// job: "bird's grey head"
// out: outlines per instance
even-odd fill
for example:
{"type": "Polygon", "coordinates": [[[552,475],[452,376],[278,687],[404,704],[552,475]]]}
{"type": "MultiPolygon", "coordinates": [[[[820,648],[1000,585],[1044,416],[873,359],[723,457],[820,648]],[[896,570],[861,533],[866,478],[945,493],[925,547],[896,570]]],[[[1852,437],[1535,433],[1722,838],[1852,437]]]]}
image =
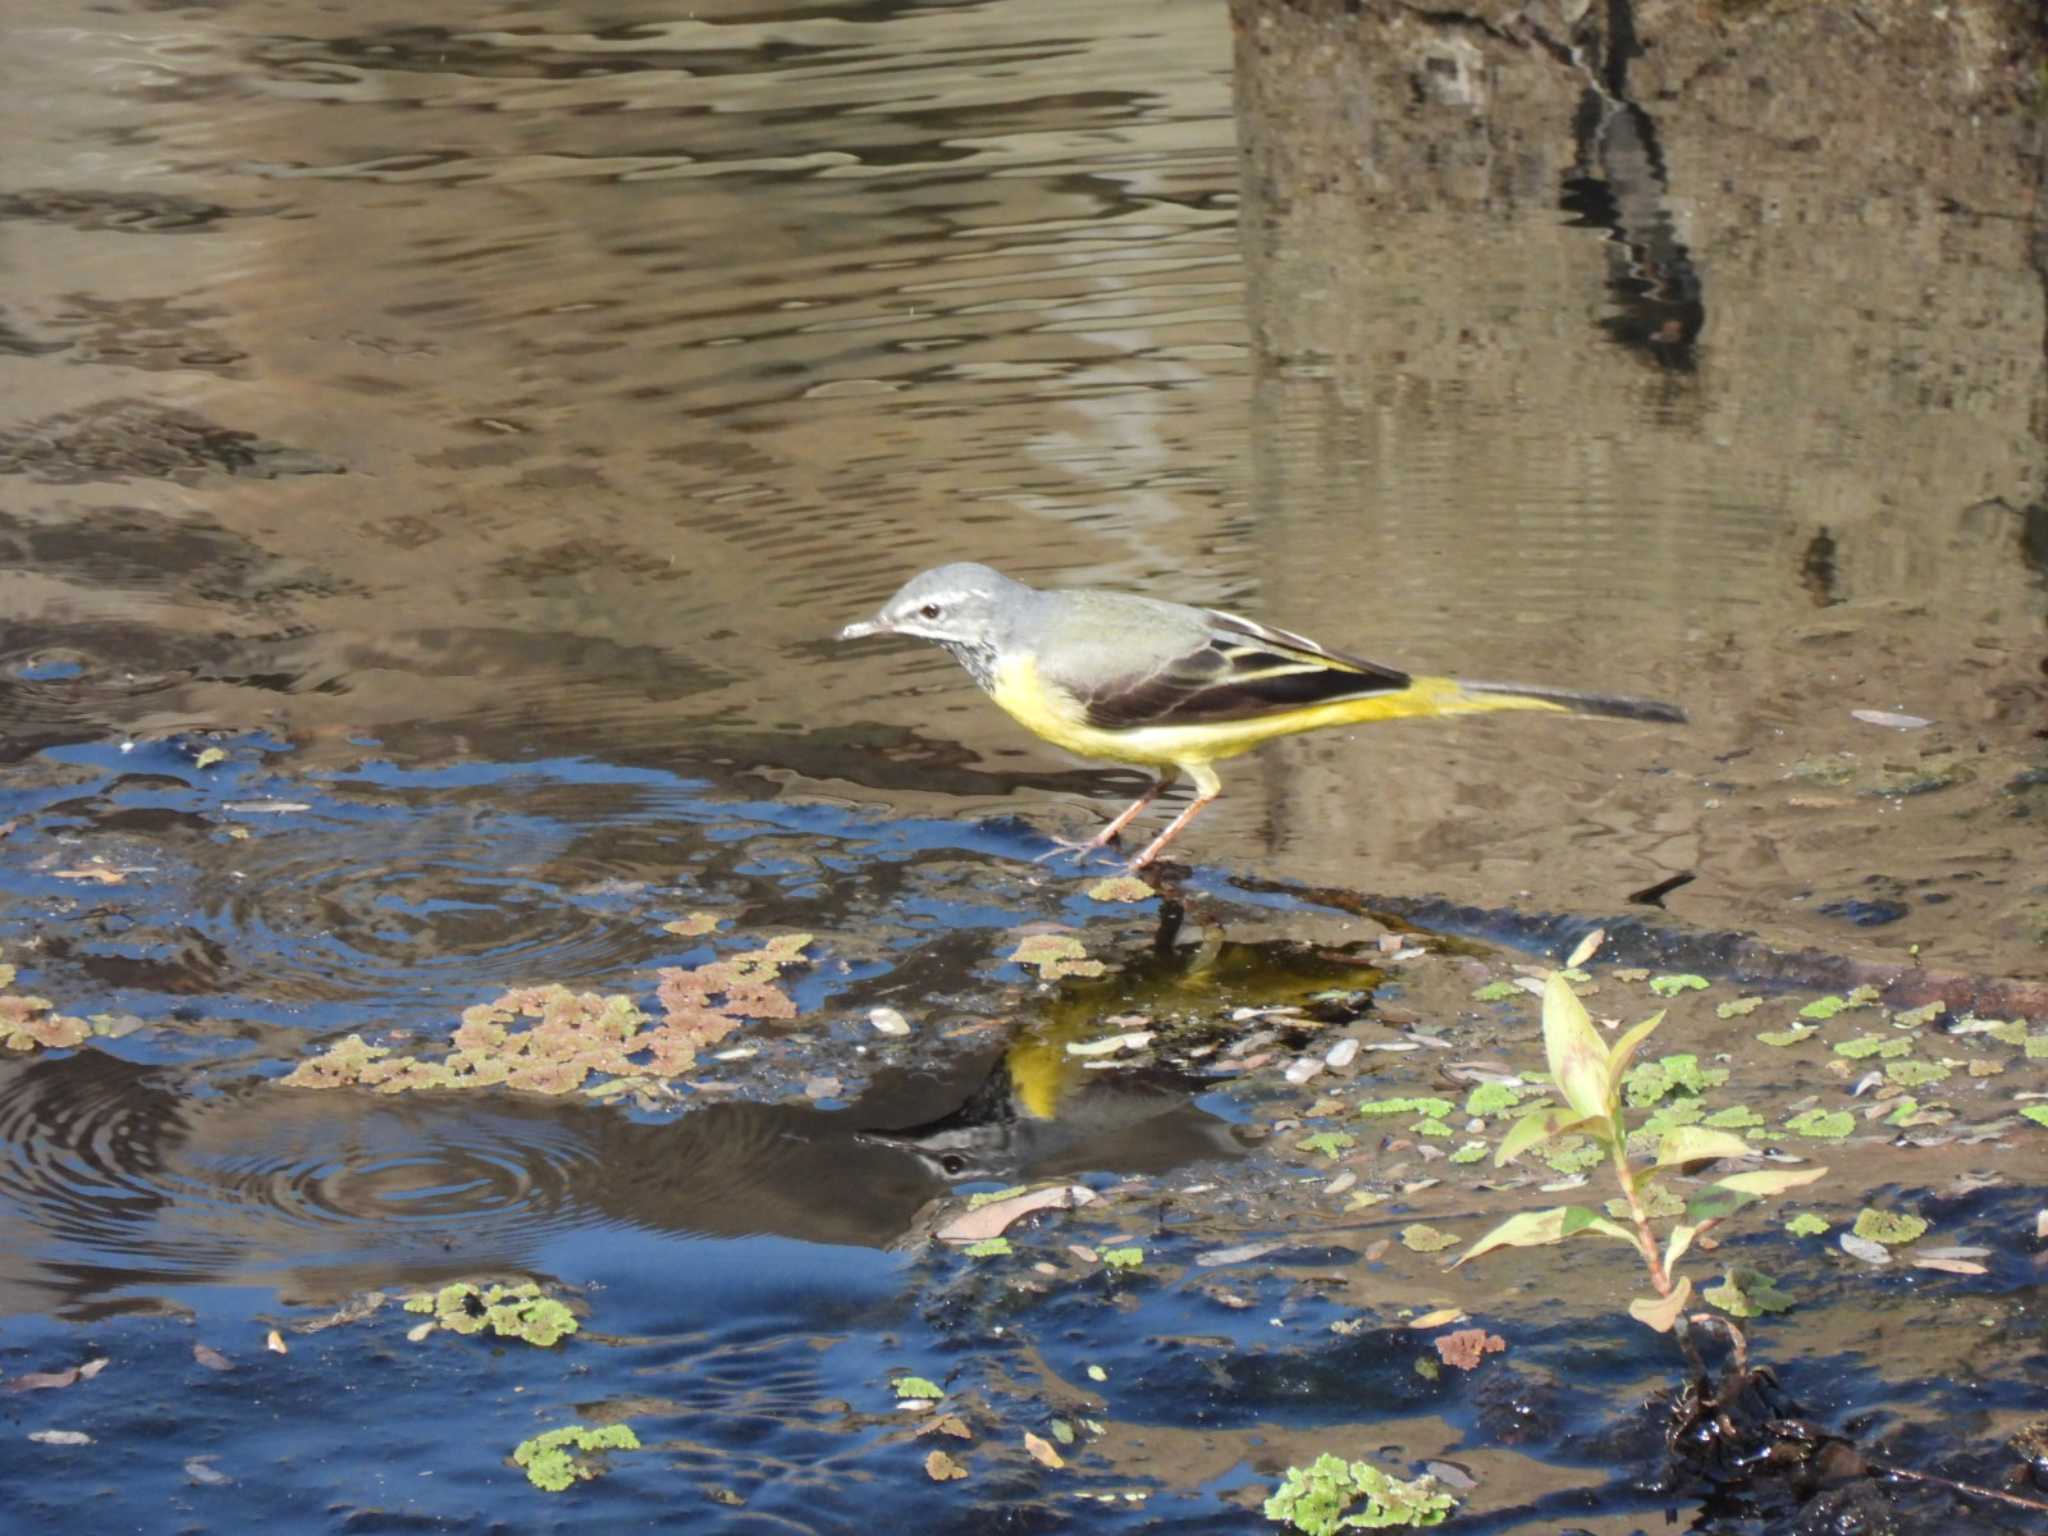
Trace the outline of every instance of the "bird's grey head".
{"type": "Polygon", "coordinates": [[[849,624],[838,633],[841,641],[883,634],[909,635],[937,642],[952,652],[985,687],[990,682],[998,646],[1006,624],[1013,621],[1033,590],[982,564],[953,563],[923,572],[906,583],[871,619],[849,624]]]}

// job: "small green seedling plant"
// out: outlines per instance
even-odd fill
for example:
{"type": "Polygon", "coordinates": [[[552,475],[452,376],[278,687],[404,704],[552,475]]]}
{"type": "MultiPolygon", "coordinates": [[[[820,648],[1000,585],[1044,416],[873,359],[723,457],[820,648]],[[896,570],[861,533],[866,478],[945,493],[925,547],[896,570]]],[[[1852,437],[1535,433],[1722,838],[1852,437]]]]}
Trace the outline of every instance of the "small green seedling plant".
{"type": "Polygon", "coordinates": [[[1265,1501],[1263,1509],[1267,1519],[1288,1525],[1307,1536],[1336,1536],[1339,1532],[1356,1529],[1429,1526],[1443,1522],[1456,1503],[1455,1497],[1442,1491],[1432,1476],[1399,1481],[1365,1461],[1350,1461],[1326,1452],[1307,1468],[1290,1467],[1280,1487],[1265,1501]]]}
{"type": "MultiPolygon", "coordinates": [[[[1673,1331],[1688,1355],[1698,1361],[1683,1323],[1694,1287],[1676,1267],[1699,1237],[1745,1206],[1822,1178],[1826,1168],[1773,1169],[1731,1173],[1695,1192],[1661,1240],[1652,1213],[1658,1180],[1693,1164],[1755,1155],[1756,1149],[1734,1132],[1697,1125],[1676,1126],[1661,1135],[1653,1163],[1640,1167],[1630,1160],[1622,1085],[1634,1055],[1665,1017],[1661,1010],[1623,1033],[1610,1049],[1562,973],[1551,972],[1543,993],[1543,1036],[1550,1074],[1567,1102],[1523,1115],[1509,1129],[1495,1153],[1497,1167],[1556,1138],[1579,1134],[1596,1144],[1610,1163],[1629,1217],[1623,1222],[1581,1205],[1521,1213],[1501,1223],[1472,1245],[1452,1267],[1502,1247],[1544,1246],[1587,1231],[1620,1241],[1636,1251],[1646,1266],[1653,1294],[1631,1301],[1630,1315],[1660,1332],[1673,1331]]],[[[1566,966],[1571,970],[1592,957],[1603,936],[1598,930],[1581,943],[1566,966]]]]}

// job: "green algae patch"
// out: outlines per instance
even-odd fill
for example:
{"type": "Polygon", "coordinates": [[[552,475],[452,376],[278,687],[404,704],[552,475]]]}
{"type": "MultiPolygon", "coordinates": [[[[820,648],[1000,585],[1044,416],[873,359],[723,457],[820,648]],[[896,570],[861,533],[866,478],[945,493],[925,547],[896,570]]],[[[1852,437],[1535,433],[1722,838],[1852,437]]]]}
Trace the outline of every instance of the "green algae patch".
{"type": "Polygon", "coordinates": [[[629,1425],[615,1424],[601,1427],[571,1425],[546,1432],[521,1443],[513,1452],[513,1463],[525,1469],[529,1482],[546,1491],[563,1492],[577,1482],[598,1476],[602,1466],[583,1458],[608,1450],[640,1450],[642,1444],[629,1425]]]}
{"type": "Polygon", "coordinates": [[[1944,1063],[1915,1060],[1903,1060],[1889,1062],[1885,1070],[1887,1078],[1903,1087],[1921,1087],[1945,1080],[1950,1076],[1951,1068],[1944,1063]]]}
{"type": "Polygon", "coordinates": [[[1524,1090],[1511,1084],[1490,1082],[1477,1084],[1469,1091],[1465,1105],[1465,1114],[1474,1117],[1484,1117],[1502,1114],[1518,1106],[1524,1097],[1524,1090]]]}
{"type": "Polygon", "coordinates": [[[1102,961],[1089,958],[1082,943],[1071,935],[1054,933],[1034,933],[1024,937],[1007,960],[1011,963],[1036,969],[1042,981],[1053,982],[1070,976],[1099,977],[1106,973],[1107,968],[1102,961]]]}
{"type": "Polygon", "coordinates": [[[1847,1010],[1872,1006],[1878,1001],[1879,993],[1875,987],[1860,986],[1845,995],[1829,994],[1811,1001],[1800,1010],[1799,1018],[1826,1021],[1847,1010]]]}
{"type": "Polygon", "coordinates": [[[1855,1117],[1847,1111],[1826,1111],[1816,1107],[1805,1111],[1786,1120],[1787,1128],[1800,1135],[1817,1139],[1839,1140],[1851,1134],[1855,1128],[1855,1117]]]}
{"type": "Polygon", "coordinates": [[[783,968],[803,962],[810,934],[779,935],[760,948],[692,968],[670,967],[659,972],[662,1019],[658,1024],[625,994],[578,993],[559,985],[520,988],[466,1010],[452,1040],[453,1049],[441,1059],[401,1054],[352,1034],[322,1054],[301,1063],[279,1081],[291,1088],[368,1087],[386,1095],[419,1090],[457,1090],[497,1086],[552,1095],[582,1090],[602,1098],[686,1074],[697,1065],[698,1053],[749,1021],[792,1019],[797,1008],[777,983],[783,968]],[[587,1086],[594,1076],[611,1079],[596,1087],[587,1086]]]}
{"type": "Polygon", "coordinates": [[[1914,1242],[1928,1230],[1928,1222],[1923,1218],[1910,1213],[1885,1212],[1867,1206],[1858,1215],[1852,1228],[1856,1236],[1888,1246],[1898,1246],[1914,1242]]]}
{"type": "MultiPolygon", "coordinates": [[[[77,1046],[92,1035],[93,1030],[85,1020],[56,1013],[52,1002],[42,997],[10,995],[0,996],[0,1046],[10,1051],[25,1052],[41,1048],[59,1049],[77,1046]]],[[[4,967],[9,983],[13,978],[13,967],[4,967]]]]}
{"type": "Polygon", "coordinates": [[[1710,984],[1705,977],[1690,973],[1678,973],[1654,976],[1649,983],[1650,990],[1659,998],[1670,998],[1688,990],[1706,990],[1710,984]]]}
{"type": "Polygon", "coordinates": [[[1434,1477],[1426,1475],[1408,1482],[1395,1479],[1366,1461],[1351,1462],[1325,1452],[1309,1468],[1289,1467],[1280,1486],[1263,1502],[1264,1517],[1308,1536],[1332,1536],[1345,1529],[1431,1526],[1442,1523],[1456,1506],[1455,1497],[1442,1491],[1434,1477]]]}
{"type": "Polygon", "coordinates": [[[1450,1101],[1433,1097],[1407,1097],[1362,1101],[1357,1107],[1357,1113],[1364,1116],[1375,1116],[1393,1114],[1418,1114],[1427,1119],[1441,1120],[1451,1114],[1454,1107],[1450,1101]]]}
{"type": "Polygon", "coordinates": [[[1761,1043],[1778,1049],[1795,1045],[1819,1032],[1815,1025],[1795,1023],[1784,1030],[1760,1032],[1755,1038],[1761,1043]]]}
{"type": "Polygon", "coordinates": [[[1745,1318],[1790,1310],[1796,1302],[1793,1297],[1777,1288],[1771,1278],[1753,1269],[1735,1268],[1727,1271],[1723,1284],[1703,1289],[1700,1294],[1709,1304],[1734,1317],[1745,1318]]]}
{"type": "Polygon", "coordinates": [[[1834,1053],[1852,1059],[1861,1059],[1873,1056],[1888,1059],[1898,1058],[1911,1054],[1912,1040],[1901,1037],[1887,1037],[1865,1034],[1846,1041],[1839,1042],[1833,1047],[1834,1053]]]}
{"type": "Polygon", "coordinates": [[[1623,1080],[1629,1104],[1634,1107],[1650,1107],[1671,1094],[1696,1098],[1710,1088],[1719,1086],[1727,1081],[1730,1072],[1724,1068],[1702,1068],[1695,1053],[1680,1053],[1636,1066],[1629,1071],[1623,1080]]]}
{"type": "Polygon", "coordinates": [[[1343,1152],[1357,1144],[1357,1137],[1345,1132],[1330,1131],[1314,1134],[1302,1139],[1297,1145],[1304,1151],[1320,1153],[1333,1160],[1343,1152]]]}
{"type": "Polygon", "coordinates": [[[485,1287],[457,1281],[432,1292],[413,1295],[404,1302],[407,1312],[431,1314],[437,1326],[458,1334],[494,1333],[502,1337],[519,1339],[539,1347],[550,1347],[579,1329],[578,1321],[566,1305],[543,1294],[539,1286],[531,1282],[509,1286],[495,1284],[485,1287]]]}

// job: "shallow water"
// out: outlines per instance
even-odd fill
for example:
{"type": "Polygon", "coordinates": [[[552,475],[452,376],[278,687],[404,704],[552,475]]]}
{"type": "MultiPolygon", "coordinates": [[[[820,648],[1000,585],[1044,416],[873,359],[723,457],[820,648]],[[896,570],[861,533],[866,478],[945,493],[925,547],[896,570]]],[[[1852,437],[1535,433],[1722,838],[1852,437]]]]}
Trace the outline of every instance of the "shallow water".
{"type": "MultiPolygon", "coordinates": [[[[1349,1249],[1275,1262],[1242,1310],[1184,1283],[1092,1277],[1045,1307],[907,1239],[950,1187],[1056,1174],[1137,1195],[1077,1241],[1140,1234],[1169,1263],[1212,1238],[1178,1233],[1186,1186],[1235,1179],[1251,1102],[1182,1076],[1065,1072],[1052,1122],[1028,1110],[1070,1029],[1125,1010],[1267,1005],[1347,978],[1231,952],[1146,969],[1152,922],[1027,863],[1137,782],[1033,746],[936,650],[830,642],[913,571],[951,558],[1242,608],[1400,665],[1682,699],[1689,729],[1515,719],[1409,725],[1282,745],[1241,764],[1183,849],[1233,929],[1307,921],[1289,881],[1585,920],[1680,872],[1673,918],[1872,959],[2038,978],[2044,933],[2040,298],[2021,223],[1914,203],[1857,213],[1911,261],[1804,262],[1768,186],[1654,226],[1706,275],[1684,366],[1648,366],[1613,250],[1630,194],[1532,172],[1488,217],[1420,206],[1366,250],[1262,213],[1242,245],[1228,17],[1195,4],[722,5],[666,15],[543,2],[420,23],[416,7],[261,0],[52,11],[0,0],[12,61],[3,117],[20,154],[0,189],[0,561],[10,597],[0,627],[0,958],[100,1038],[0,1062],[0,1375],[112,1357],[94,1381],[4,1400],[18,1429],[85,1428],[92,1447],[9,1446],[0,1479],[22,1522],[190,1529],[856,1528],[883,1495],[908,1529],[1244,1528],[1243,1504],[1346,1415],[1369,1439],[1485,1464],[1503,1528],[1646,1525],[1664,1505],[1626,1480],[1641,1448],[1571,1450],[1664,1366],[1652,1340],[1526,1339],[1585,1394],[1549,1409],[1529,1455],[1462,1396],[1421,1386],[1395,1327],[1332,1356],[1321,1286],[1349,1249]],[[800,1015],[659,1103],[293,1093],[274,1079],[341,1034],[437,1042],[466,1008],[523,983],[648,995],[653,973],[793,929],[822,936],[792,990],[800,1015]],[[562,1351],[405,1335],[397,1296],[460,1277],[533,1275],[568,1289],[590,1333],[562,1351]],[[887,1381],[952,1371],[1003,1444],[964,1485],[928,1482],[887,1381]],[[549,1506],[503,1458],[525,1436],[573,1419],[630,1418],[657,1449],[549,1506]],[[1051,997],[1005,957],[1030,920],[1078,925],[1128,966],[1105,990],[1051,997]],[[1100,1461],[1063,1486],[1014,1450],[1047,1413],[1101,1419],[1100,1461]],[[1863,369],[1801,368],[1802,336],[1824,326],[1863,369]],[[363,1322],[292,1333],[366,1291],[394,1298],[363,1322]],[[932,1133],[966,1102],[968,1156],[949,1168],[932,1133]],[[698,908],[727,916],[716,940],[663,929],[698,908]],[[874,1035],[872,1006],[912,1015],[909,1042],[874,1035]],[[1928,717],[1905,732],[1852,718],[1855,707],[1928,717]]],[[[1938,1391],[1875,1368],[1852,1401],[1938,1409],[1938,1391]]],[[[1676,142],[1666,179],[1710,185],[1676,142]]]]}

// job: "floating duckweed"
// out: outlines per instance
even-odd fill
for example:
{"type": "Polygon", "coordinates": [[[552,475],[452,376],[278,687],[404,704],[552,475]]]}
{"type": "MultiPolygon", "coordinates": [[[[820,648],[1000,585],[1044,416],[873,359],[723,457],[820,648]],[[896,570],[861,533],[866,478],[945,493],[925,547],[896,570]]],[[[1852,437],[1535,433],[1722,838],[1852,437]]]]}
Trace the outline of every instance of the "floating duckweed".
{"type": "Polygon", "coordinates": [[[1851,1134],[1855,1127],[1855,1117],[1847,1111],[1826,1111],[1816,1107],[1792,1117],[1785,1123],[1789,1129],[1801,1135],[1818,1139],[1841,1139],[1851,1134]]]}
{"type": "Polygon", "coordinates": [[[1506,1000],[1522,994],[1522,989],[1510,981],[1502,979],[1492,981],[1473,991],[1471,995],[1475,1001],[1494,1002],[1506,1000]]]}
{"type": "MultiPolygon", "coordinates": [[[[1659,1181],[1650,1185],[1645,1193],[1639,1196],[1642,1203],[1644,1214],[1654,1219],[1668,1219],[1682,1216],[1686,1210],[1686,1201],[1659,1181]]],[[[1617,1220],[1628,1221],[1634,1217],[1626,1198],[1616,1197],[1605,1202],[1606,1212],[1617,1220]]]]}
{"type": "MultiPolygon", "coordinates": [[[[1289,1467],[1280,1486],[1264,1502],[1263,1513],[1268,1520],[1321,1536],[1352,1528],[1439,1525],[1457,1504],[1430,1475],[1406,1482],[1395,1479],[1365,1461],[1351,1462],[1325,1452],[1309,1468],[1289,1467]],[[1362,1498],[1363,1508],[1351,1509],[1362,1498]]],[[[1434,1380],[1434,1371],[1422,1371],[1423,1365],[1436,1366],[1435,1361],[1417,1360],[1417,1370],[1434,1380]]]]}
{"type": "MultiPolygon", "coordinates": [[[[301,1063],[280,1082],[298,1088],[372,1087],[381,1093],[496,1086],[556,1095],[576,1091],[595,1073],[638,1087],[693,1070],[698,1052],[749,1020],[794,1018],[796,1005],[775,983],[783,967],[799,963],[812,936],[794,933],[774,938],[761,948],[696,967],[662,969],[659,996],[666,1015],[658,1026],[627,996],[578,993],[559,985],[516,989],[465,1011],[448,1055],[439,1060],[399,1055],[352,1034],[324,1053],[301,1063]]],[[[625,1091],[604,1084],[603,1093],[625,1091]]]]}
{"type": "Polygon", "coordinates": [[[1827,1232],[1831,1225],[1828,1221],[1812,1213],[1800,1213],[1785,1223],[1785,1231],[1796,1236],[1818,1236],[1827,1232]]]}
{"type": "Polygon", "coordinates": [[[1800,1018],[1825,1021],[1844,1011],[1874,1005],[1879,997],[1878,989],[1868,986],[1859,986],[1845,996],[1830,994],[1811,1001],[1800,1010],[1800,1018]]]}
{"type": "Polygon", "coordinates": [[[1014,1251],[1007,1237],[995,1236],[969,1244],[962,1250],[967,1257],[974,1258],[1009,1256],[1014,1251]]]}
{"type": "Polygon", "coordinates": [[[1358,1139],[1349,1133],[1334,1131],[1326,1131],[1303,1138],[1298,1144],[1303,1151],[1319,1152],[1334,1160],[1340,1153],[1356,1145],[1358,1139]]]}
{"type": "Polygon", "coordinates": [[[440,1327],[459,1334],[474,1334],[488,1330],[505,1337],[521,1339],[539,1347],[551,1347],[562,1338],[578,1331],[578,1322],[565,1304],[544,1295],[537,1283],[527,1282],[512,1286],[494,1284],[486,1288],[465,1282],[454,1282],[433,1293],[420,1293],[406,1299],[406,1311],[432,1314],[440,1327]]]}
{"type": "Polygon", "coordinates": [[[898,1400],[934,1400],[942,1398],[945,1394],[943,1388],[931,1380],[913,1375],[896,1378],[892,1381],[892,1388],[898,1400]]]}
{"type": "Polygon", "coordinates": [[[1724,1019],[1749,1015],[1761,1006],[1764,1000],[1760,995],[1747,995],[1733,1000],[1720,1003],[1716,1008],[1717,1017],[1724,1019]]]}
{"type": "Polygon", "coordinates": [[[578,1452],[586,1454],[609,1450],[639,1450],[642,1444],[629,1425],[615,1424],[597,1428],[575,1424],[544,1433],[521,1443],[513,1452],[513,1462],[524,1468],[531,1483],[551,1493],[565,1490],[578,1480],[596,1477],[599,1468],[571,1453],[578,1452]]]}
{"type": "Polygon", "coordinates": [[[1714,1128],[1738,1130],[1765,1125],[1765,1118],[1747,1106],[1738,1104],[1707,1115],[1701,1123],[1714,1128]]]}
{"type": "Polygon", "coordinates": [[[1923,1218],[1910,1213],[1883,1212],[1867,1206],[1858,1215],[1852,1228],[1856,1236],[1888,1246],[1897,1246],[1913,1242],[1927,1231],[1929,1223],[1923,1218]]]}
{"type": "Polygon", "coordinates": [[[1114,1269],[1135,1269],[1142,1265],[1144,1258],[1142,1247],[1133,1245],[1107,1249],[1100,1253],[1101,1262],[1114,1269]]]}
{"type": "Polygon", "coordinates": [[[1513,1084],[1491,1082],[1477,1084],[1469,1091],[1464,1110],[1468,1116],[1483,1117],[1500,1114],[1517,1106],[1523,1097],[1523,1090],[1513,1084]]]}
{"type": "Polygon", "coordinates": [[[1866,1034],[1836,1044],[1833,1048],[1835,1053],[1851,1059],[1860,1059],[1872,1056],[1890,1059],[1906,1056],[1912,1051],[1912,1040],[1895,1036],[1890,1038],[1866,1034]]]}
{"type": "Polygon", "coordinates": [[[1587,1137],[1574,1135],[1561,1138],[1554,1143],[1543,1159],[1549,1166],[1562,1173],[1580,1172],[1598,1165],[1606,1154],[1600,1144],[1587,1137]]]}
{"type": "Polygon", "coordinates": [[[1467,1164],[1480,1161],[1486,1156],[1487,1146],[1483,1141],[1467,1141],[1449,1156],[1450,1163],[1467,1164]]]}
{"type": "Polygon", "coordinates": [[[1092,977],[1103,975],[1107,969],[1102,961],[1088,958],[1081,942],[1070,935],[1054,933],[1034,933],[1023,937],[1008,962],[1037,969],[1042,980],[1050,982],[1070,976],[1092,977]]]}
{"type": "Polygon", "coordinates": [[[1779,1048],[1792,1046],[1818,1033],[1818,1029],[1813,1025],[1794,1023],[1784,1030],[1762,1032],[1755,1037],[1760,1043],[1779,1048]]]}
{"type": "Polygon", "coordinates": [[[1624,1079],[1628,1103],[1635,1107],[1651,1106],[1669,1094],[1682,1093],[1693,1096],[1726,1082],[1729,1074],[1725,1068],[1701,1069],[1696,1054],[1682,1053],[1631,1068],[1624,1079]]]}
{"type": "Polygon", "coordinates": [[[1919,1087],[1945,1080],[1950,1074],[1951,1069],[1943,1063],[1914,1060],[1889,1061],[1885,1070],[1888,1078],[1904,1087],[1919,1087]]]}
{"type": "MultiPolygon", "coordinates": [[[[56,1049],[74,1047],[90,1037],[92,1029],[85,1020],[55,1013],[53,1003],[44,997],[0,996],[0,1047],[13,1051],[24,1052],[41,1047],[56,1049]]],[[[9,982],[13,979],[13,967],[6,967],[9,982]]]]}
{"type": "Polygon", "coordinates": [[[1649,987],[1654,994],[1660,997],[1669,998],[1688,990],[1706,990],[1709,986],[1707,979],[1700,975],[1688,973],[1658,975],[1650,980],[1649,987]]]}
{"type": "Polygon", "coordinates": [[[1030,1186],[1020,1185],[993,1191],[976,1192],[968,1197],[967,1209],[971,1211],[987,1205],[1010,1199],[1028,1192],[1030,1186]]]}
{"type": "Polygon", "coordinates": [[[1795,1304],[1794,1298],[1778,1289],[1771,1278],[1753,1269],[1735,1268],[1726,1272],[1724,1284],[1706,1288],[1700,1293],[1710,1304],[1734,1317],[1745,1318],[1788,1310],[1795,1304]]]}
{"type": "Polygon", "coordinates": [[[1454,1107],[1450,1101],[1439,1098],[1415,1098],[1411,1097],[1362,1101],[1356,1110],[1360,1115],[1371,1116],[1415,1113],[1429,1119],[1442,1119],[1452,1113],[1454,1107]]]}
{"type": "Polygon", "coordinates": [[[1404,1228],[1400,1236],[1403,1245],[1413,1251],[1421,1253],[1436,1252],[1455,1245],[1459,1239],[1428,1224],[1416,1223],[1404,1228]]]}
{"type": "Polygon", "coordinates": [[[1938,1000],[1917,1008],[1895,1012],[1890,1021],[1894,1027],[1903,1029],[1920,1027],[1933,1022],[1946,1010],[1946,1004],[1938,1000]]]}
{"type": "Polygon", "coordinates": [[[1409,1129],[1416,1134],[1433,1138],[1448,1138],[1455,1134],[1452,1128],[1444,1119],[1426,1118],[1413,1124],[1409,1129]]]}

